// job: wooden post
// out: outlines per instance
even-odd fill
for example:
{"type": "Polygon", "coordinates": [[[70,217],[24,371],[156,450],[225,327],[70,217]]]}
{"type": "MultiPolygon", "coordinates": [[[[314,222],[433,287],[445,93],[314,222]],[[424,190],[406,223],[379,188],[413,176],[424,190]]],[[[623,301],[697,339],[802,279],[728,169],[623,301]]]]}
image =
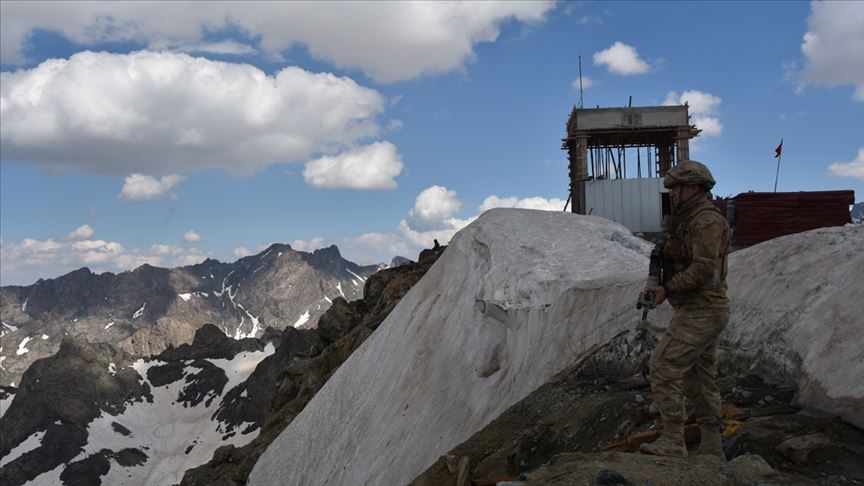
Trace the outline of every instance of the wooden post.
{"type": "Polygon", "coordinates": [[[690,160],[689,151],[690,127],[679,127],[676,138],[676,143],[678,151],[678,161],[690,160]]]}

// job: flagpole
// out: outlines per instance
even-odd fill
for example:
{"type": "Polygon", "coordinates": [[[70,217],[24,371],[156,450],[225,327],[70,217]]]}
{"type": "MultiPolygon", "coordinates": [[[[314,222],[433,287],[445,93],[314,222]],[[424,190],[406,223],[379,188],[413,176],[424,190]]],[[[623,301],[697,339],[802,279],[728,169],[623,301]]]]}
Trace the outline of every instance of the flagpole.
{"type": "Polygon", "coordinates": [[[777,147],[775,156],[778,160],[775,178],[774,192],[777,193],[777,185],[779,177],[780,162],[782,158],[782,153],[783,139],[781,138],[780,145],[777,147]]]}
{"type": "Polygon", "coordinates": [[[776,193],[777,191],[777,183],[779,176],[780,160],[781,162],[782,156],[782,151],[781,154],[777,157],[778,159],[777,168],[775,178],[774,192],[776,193]]]}

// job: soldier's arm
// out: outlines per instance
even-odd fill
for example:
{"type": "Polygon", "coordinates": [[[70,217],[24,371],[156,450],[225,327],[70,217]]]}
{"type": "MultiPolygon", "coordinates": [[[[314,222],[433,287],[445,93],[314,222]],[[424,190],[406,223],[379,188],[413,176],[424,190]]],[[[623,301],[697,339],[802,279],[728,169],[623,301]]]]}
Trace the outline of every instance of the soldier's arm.
{"type": "Polygon", "coordinates": [[[665,285],[666,289],[672,291],[682,291],[698,289],[714,283],[725,253],[725,242],[726,222],[719,218],[711,217],[694,222],[690,232],[690,237],[687,243],[692,256],[690,265],[684,270],[673,276],[665,285]]]}

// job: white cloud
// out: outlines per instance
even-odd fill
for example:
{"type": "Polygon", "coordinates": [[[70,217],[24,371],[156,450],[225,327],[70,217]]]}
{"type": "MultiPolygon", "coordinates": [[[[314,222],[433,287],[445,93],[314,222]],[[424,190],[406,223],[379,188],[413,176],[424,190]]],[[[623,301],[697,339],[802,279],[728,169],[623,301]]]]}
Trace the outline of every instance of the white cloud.
{"type": "Polygon", "coordinates": [[[486,198],[479,208],[481,213],[494,208],[516,208],[531,209],[553,211],[563,211],[566,201],[558,198],[528,197],[520,199],[516,197],[510,197],[500,198],[494,195],[486,198]]]}
{"type": "Polygon", "coordinates": [[[67,237],[67,239],[74,240],[83,239],[87,239],[91,238],[94,234],[93,228],[86,224],[80,226],[70,233],[67,237]]]}
{"type": "Polygon", "coordinates": [[[648,73],[651,69],[650,65],[639,57],[637,50],[632,46],[616,41],[613,45],[606,49],[595,53],[593,57],[593,61],[595,65],[605,65],[610,72],[622,75],[632,75],[648,73]]]}
{"type": "MultiPolygon", "coordinates": [[[[582,89],[588,89],[598,83],[591,78],[583,75],[581,80],[582,82],[582,89]]],[[[580,80],[581,79],[577,78],[571,82],[571,87],[576,90],[580,89],[580,80]]]]}
{"type": "Polygon", "coordinates": [[[855,87],[853,98],[858,101],[864,101],[864,61],[861,56],[864,51],[864,2],[854,1],[836,1],[834,2],[811,2],[811,15],[808,19],[808,32],[804,34],[801,50],[807,60],[803,73],[804,80],[831,86],[850,85],[855,87]]]}
{"type": "Polygon", "coordinates": [[[67,241],[57,241],[51,238],[44,240],[26,238],[18,242],[0,241],[0,257],[3,263],[2,284],[31,284],[39,278],[53,278],[78,268],[85,266],[97,273],[108,271],[115,272],[131,270],[145,263],[156,266],[173,267],[198,263],[208,257],[209,253],[204,253],[195,248],[185,249],[175,245],[157,244],[143,250],[126,248],[118,242],[86,239],[67,241]]]}
{"type": "Polygon", "coordinates": [[[445,187],[436,185],[423,190],[416,198],[414,207],[409,210],[408,218],[405,222],[407,228],[422,232],[445,229],[452,226],[450,222],[455,214],[461,209],[462,204],[459,200],[455,191],[449,190],[445,187]]]}
{"type": "Polygon", "coordinates": [[[432,247],[436,238],[442,246],[448,244],[457,232],[475,220],[483,212],[494,207],[508,207],[562,211],[566,201],[556,198],[532,197],[525,198],[488,196],[479,207],[477,214],[464,218],[455,217],[463,205],[456,192],[441,186],[432,186],[421,192],[416,199],[415,204],[409,211],[408,217],[399,223],[394,233],[369,233],[353,238],[344,239],[336,242],[345,256],[351,260],[366,263],[388,263],[393,256],[400,255],[416,260],[421,250],[432,247]]]}
{"type": "Polygon", "coordinates": [[[333,156],[327,156],[308,162],[303,172],[304,178],[307,183],[316,187],[327,188],[378,189],[389,189],[396,188],[397,184],[394,178],[400,174],[404,165],[401,158],[393,144],[388,142],[377,142],[372,144],[352,149],[333,156]]]}
{"type": "Polygon", "coordinates": [[[441,245],[446,245],[457,232],[472,222],[477,216],[465,219],[451,218],[446,223],[447,226],[443,228],[424,231],[419,231],[413,228],[404,220],[399,223],[398,230],[399,235],[405,239],[406,243],[417,249],[415,253],[419,253],[422,248],[431,248],[434,244],[434,240],[438,240],[441,245]]]}
{"type": "Polygon", "coordinates": [[[858,149],[857,158],[848,163],[840,162],[833,162],[828,168],[830,173],[838,176],[855,178],[864,180],[864,147],[858,149]]]}
{"type": "Polygon", "coordinates": [[[176,245],[166,244],[155,244],[151,246],[150,251],[153,254],[163,256],[167,256],[179,254],[183,252],[182,248],[176,245]]]}
{"type": "Polygon", "coordinates": [[[302,240],[296,239],[290,243],[291,248],[297,251],[311,252],[317,249],[323,248],[330,245],[325,244],[325,239],[322,237],[316,237],[309,240],[302,240]]]}
{"type": "Polygon", "coordinates": [[[208,42],[191,44],[184,46],[180,46],[180,50],[192,53],[205,53],[226,55],[237,55],[250,54],[256,52],[256,49],[246,44],[242,44],[233,40],[227,40],[218,42],[208,42]]]}
{"type": "Polygon", "coordinates": [[[270,76],[252,65],[219,62],[178,53],[142,51],[128,54],[80,52],[67,59],[50,59],[33,68],[0,72],[0,112],[3,122],[0,134],[4,159],[35,162],[63,169],[118,176],[136,173],[155,176],[208,168],[224,169],[239,175],[249,175],[269,165],[305,160],[318,153],[335,153],[355,145],[357,141],[378,135],[382,130],[375,118],[386,108],[387,99],[376,91],[358,85],[351,79],[326,73],[315,74],[296,67],[287,67],[270,76]]]}
{"type": "Polygon", "coordinates": [[[718,136],[722,134],[723,126],[718,117],[718,112],[722,99],[718,96],[696,90],[689,90],[679,94],[673,90],[668,93],[663,105],[669,106],[674,105],[680,105],[686,103],[689,105],[689,112],[695,125],[702,130],[702,135],[707,136],[718,136]]]}
{"type": "Polygon", "coordinates": [[[397,255],[406,257],[416,261],[419,251],[416,246],[407,242],[405,238],[395,233],[367,233],[356,237],[343,239],[337,242],[340,251],[346,259],[362,264],[390,263],[393,257],[397,255]]]}
{"type": "Polygon", "coordinates": [[[164,197],[170,194],[170,190],[186,178],[178,175],[172,175],[164,176],[158,179],[154,177],[140,174],[132,174],[125,179],[124,185],[118,199],[125,202],[140,202],[154,199],[164,197]]]}
{"type": "Polygon", "coordinates": [[[677,105],[686,103],[690,106],[690,115],[705,115],[715,113],[723,100],[719,97],[712,94],[703,92],[696,90],[689,90],[684,92],[679,95],[673,91],[668,93],[663,105],[677,105]]]}
{"type": "Polygon", "coordinates": [[[234,256],[238,258],[242,258],[248,256],[252,254],[251,251],[246,248],[241,246],[234,249],[233,252],[234,256]]]}
{"type": "Polygon", "coordinates": [[[183,235],[183,239],[188,242],[196,242],[200,241],[201,238],[199,234],[194,231],[195,230],[190,229],[183,235]]]}
{"type": "MultiPolygon", "coordinates": [[[[474,46],[482,42],[494,42],[499,34],[501,25],[512,20],[532,24],[540,22],[555,5],[552,1],[512,2],[193,2],[160,2],[158,9],[146,2],[55,2],[48,8],[41,2],[0,2],[0,55],[4,63],[23,61],[22,49],[35,28],[53,31],[86,46],[96,46],[101,43],[131,41],[145,44],[152,49],[184,49],[201,50],[207,43],[203,38],[226,29],[240,30],[253,40],[255,48],[274,56],[298,43],[306,46],[312,56],[329,61],[342,68],[359,68],[378,81],[387,82],[458,70],[475,57],[474,46]]],[[[223,53],[237,53],[239,44],[219,47],[223,53]]]]}

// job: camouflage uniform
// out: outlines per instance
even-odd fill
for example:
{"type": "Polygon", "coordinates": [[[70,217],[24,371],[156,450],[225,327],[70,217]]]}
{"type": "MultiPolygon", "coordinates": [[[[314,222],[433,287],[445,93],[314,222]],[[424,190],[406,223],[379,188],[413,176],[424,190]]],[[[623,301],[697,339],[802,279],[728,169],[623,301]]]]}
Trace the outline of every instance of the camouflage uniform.
{"type": "MultiPolygon", "coordinates": [[[[683,440],[683,425],[687,417],[684,401],[685,393],[694,405],[697,418],[703,433],[703,444],[710,455],[722,455],[718,429],[722,423],[721,401],[716,378],[717,371],[716,364],[717,342],[729,319],[729,301],[726,294],[727,257],[731,235],[730,228],[722,214],[711,204],[710,195],[697,194],[677,207],[675,216],[664,222],[663,237],[665,245],[663,274],[667,297],[675,312],[672,322],[652,354],[650,365],[652,394],[668,433],[666,439],[654,445],[644,444],[642,452],[664,455],[686,455],[683,440]],[[706,430],[710,431],[711,439],[706,440],[706,430]]],[[[715,184],[707,168],[696,163],[707,174],[705,186],[709,189],[715,184]]],[[[687,161],[670,171],[692,167],[693,162],[687,161]]],[[[681,182],[667,177],[666,188],[681,182]]]]}
{"type": "Polygon", "coordinates": [[[665,234],[664,284],[668,299],[675,310],[675,315],[668,329],[652,355],[651,362],[652,394],[664,421],[682,423],[687,419],[683,399],[685,388],[688,396],[695,406],[699,424],[719,425],[722,417],[719,392],[716,383],[716,347],[720,333],[726,326],[729,316],[729,303],[726,293],[726,260],[730,237],[730,229],[725,219],[706,197],[695,197],[681,205],[665,234]]]}

